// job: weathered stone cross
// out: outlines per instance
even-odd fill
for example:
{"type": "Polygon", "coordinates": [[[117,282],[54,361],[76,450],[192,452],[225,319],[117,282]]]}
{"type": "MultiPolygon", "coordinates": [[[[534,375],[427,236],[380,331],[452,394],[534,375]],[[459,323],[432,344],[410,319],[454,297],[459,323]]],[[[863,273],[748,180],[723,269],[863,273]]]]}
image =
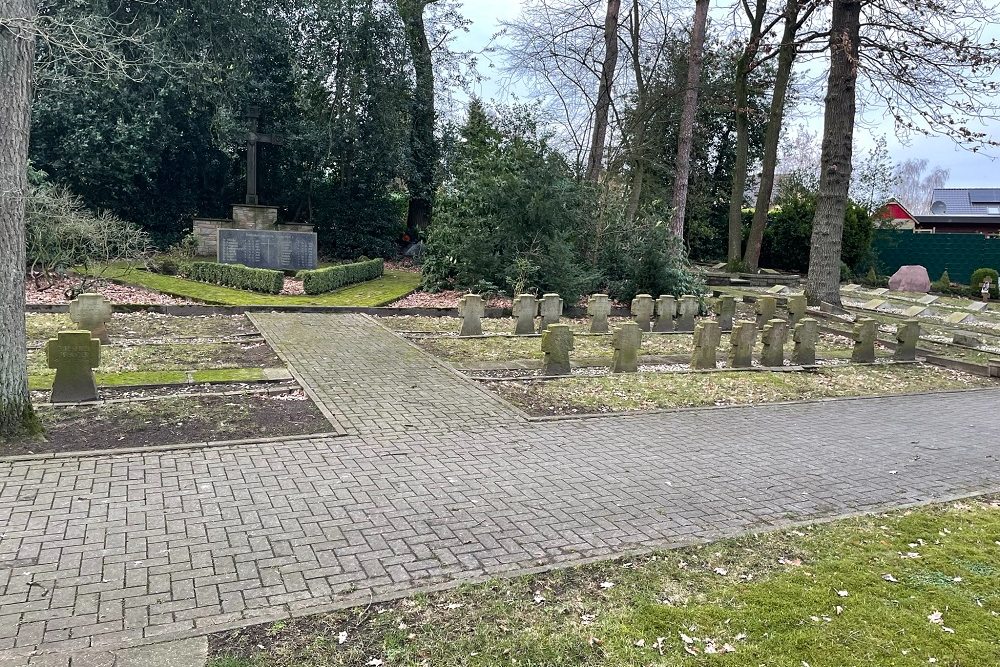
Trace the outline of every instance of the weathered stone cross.
{"type": "Polygon", "coordinates": [[[260,114],[259,106],[250,106],[247,111],[246,116],[249,126],[247,141],[247,181],[246,204],[253,205],[259,205],[259,198],[257,192],[257,181],[256,177],[257,167],[257,143],[267,143],[275,145],[284,145],[283,139],[273,135],[258,133],[258,125],[260,114]]]}
{"type": "Polygon", "coordinates": [[[51,399],[52,403],[91,401],[98,397],[95,379],[92,369],[99,367],[101,342],[92,338],[90,331],[63,331],[58,333],[58,337],[48,341],[46,347],[48,367],[57,370],[52,388],[51,399]]]}

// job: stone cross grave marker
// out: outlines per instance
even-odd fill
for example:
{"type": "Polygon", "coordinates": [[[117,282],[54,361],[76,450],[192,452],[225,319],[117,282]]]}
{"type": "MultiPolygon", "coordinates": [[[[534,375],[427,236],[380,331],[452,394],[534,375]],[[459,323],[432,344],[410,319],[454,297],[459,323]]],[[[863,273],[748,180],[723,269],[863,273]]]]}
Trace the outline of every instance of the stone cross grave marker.
{"type": "Polygon", "coordinates": [[[479,336],[483,335],[481,318],[485,315],[485,306],[482,297],[477,294],[466,294],[459,301],[458,309],[462,319],[462,326],[459,336],[479,336]]]}
{"type": "Polygon", "coordinates": [[[736,308],[736,304],[735,297],[731,295],[721,295],[716,302],[717,316],[717,320],[720,326],[720,331],[732,331],[736,308]]]}
{"type": "Polygon", "coordinates": [[[96,338],[106,345],[110,342],[106,327],[106,323],[111,320],[113,313],[111,302],[102,295],[94,293],[86,293],[80,295],[70,303],[69,310],[70,319],[81,329],[85,329],[89,331],[92,337],[96,338]]]}
{"type": "Polygon", "coordinates": [[[647,294],[639,294],[632,300],[631,307],[631,312],[636,322],[642,331],[646,332],[650,331],[652,318],[655,304],[651,295],[647,294]]]}
{"type": "Polygon", "coordinates": [[[690,365],[692,369],[712,369],[717,367],[717,350],[721,337],[721,332],[719,323],[713,320],[704,320],[697,323],[694,333],[694,347],[691,358],[690,365]]]}
{"type": "Polygon", "coordinates": [[[569,325],[561,324],[553,324],[543,332],[541,340],[541,348],[544,354],[542,374],[548,376],[569,374],[571,370],[569,356],[570,351],[574,349],[573,333],[569,325]]]}
{"type": "Polygon", "coordinates": [[[789,316],[789,320],[790,326],[794,327],[805,315],[807,310],[807,297],[803,294],[790,295],[787,299],[787,309],[789,316]]]}
{"type": "Polygon", "coordinates": [[[638,357],[643,333],[641,328],[636,322],[628,322],[617,328],[613,336],[614,353],[610,371],[614,373],[635,373],[638,369],[638,357]]]}
{"type": "Polygon", "coordinates": [[[513,315],[516,319],[515,330],[515,335],[525,335],[535,333],[534,322],[538,309],[538,301],[532,294],[520,294],[515,297],[513,304],[513,315]]]}
{"type": "Polygon", "coordinates": [[[101,342],[92,338],[90,331],[63,331],[58,333],[57,338],[49,339],[46,346],[47,366],[56,370],[51,396],[52,403],[67,403],[97,400],[98,394],[93,369],[99,367],[101,342]]]}
{"type": "Polygon", "coordinates": [[[256,106],[250,106],[247,110],[246,117],[249,126],[247,138],[247,181],[246,204],[253,205],[259,205],[259,200],[257,189],[257,143],[265,143],[275,145],[283,145],[284,141],[277,136],[257,133],[260,115],[260,109],[256,106]]]}
{"type": "Polygon", "coordinates": [[[539,332],[544,332],[549,326],[558,324],[561,318],[563,310],[563,300],[558,294],[552,293],[544,294],[541,302],[539,311],[542,319],[539,326],[539,332]]]}
{"type": "Polygon", "coordinates": [[[771,319],[764,327],[762,333],[763,347],[761,357],[761,365],[765,367],[782,367],[784,363],[784,348],[787,338],[788,326],[786,321],[779,319],[771,319]]]}
{"type": "Polygon", "coordinates": [[[917,346],[920,335],[920,323],[915,320],[907,320],[897,326],[896,334],[898,345],[893,355],[893,359],[899,361],[915,361],[917,346]]]}
{"type": "Polygon", "coordinates": [[[759,328],[763,329],[766,324],[775,318],[777,302],[775,297],[771,296],[760,296],[755,303],[756,323],[759,328]]]}
{"type": "Polygon", "coordinates": [[[861,318],[855,323],[852,336],[854,341],[854,345],[852,353],[852,363],[874,363],[876,359],[875,348],[875,343],[878,327],[877,323],[874,319],[868,318],[861,318]]]}
{"type": "Polygon", "coordinates": [[[610,300],[608,294],[594,294],[589,298],[587,309],[588,314],[591,318],[590,333],[609,333],[608,319],[611,311],[610,300]]]}
{"type": "Polygon", "coordinates": [[[729,357],[729,367],[734,368],[748,368],[752,366],[752,356],[757,334],[757,328],[755,322],[741,321],[735,324],[730,337],[731,347],[729,357]]]}
{"type": "Polygon", "coordinates": [[[816,364],[816,348],[819,336],[819,322],[812,318],[801,318],[794,327],[793,334],[794,346],[792,360],[793,364],[805,366],[816,364]]]}
{"type": "Polygon", "coordinates": [[[678,305],[678,318],[676,324],[676,331],[694,331],[695,325],[695,319],[699,311],[698,297],[691,295],[683,295],[678,305]]]}
{"type": "Polygon", "coordinates": [[[677,303],[675,298],[670,295],[661,295],[656,301],[655,307],[657,316],[654,325],[654,332],[673,332],[675,327],[674,319],[677,313],[677,303]]]}

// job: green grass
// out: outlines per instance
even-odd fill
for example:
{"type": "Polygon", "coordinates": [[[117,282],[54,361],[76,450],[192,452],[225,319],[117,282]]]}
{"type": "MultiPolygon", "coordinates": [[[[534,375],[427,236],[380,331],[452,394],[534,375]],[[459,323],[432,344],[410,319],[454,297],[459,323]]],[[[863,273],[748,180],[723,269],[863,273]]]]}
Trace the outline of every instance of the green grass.
{"type": "MultiPolygon", "coordinates": [[[[259,381],[264,379],[263,368],[228,368],[224,369],[195,370],[189,372],[176,370],[160,371],[141,371],[110,373],[97,371],[95,375],[98,386],[108,387],[171,384],[183,384],[189,382],[189,374],[194,383],[259,381]]],[[[33,374],[29,376],[29,389],[34,390],[46,390],[51,388],[55,372],[33,374]]]]}
{"type": "Polygon", "coordinates": [[[131,285],[139,286],[168,295],[195,300],[211,304],[244,306],[251,305],[318,306],[342,306],[375,307],[385,305],[401,298],[418,288],[420,281],[420,274],[408,271],[386,270],[384,276],[375,280],[350,286],[337,291],[319,295],[267,295],[187,280],[179,277],[162,275],[140,270],[113,269],[105,272],[104,277],[131,285]]]}
{"type": "Polygon", "coordinates": [[[981,500],[842,521],[822,526],[718,542],[707,546],[595,564],[529,577],[493,581],[448,592],[280,622],[214,637],[209,667],[324,667],[377,664],[393,667],[593,666],[864,667],[985,667],[1000,664],[1000,547],[1000,503],[981,500]]]}
{"type": "MultiPolygon", "coordinates": [[[[107,373],[117,373],[139,371],[162,371],[200,369],[239,368],[252,366],[265,367],[277,367],[285,365],[264,343],[235,344],[231,343],[177,343],[173,344],[122,346],[109,345],[102,347],[99,371],[107,373]]],[[[28,374],[46,374],[51,372],[47,365],[47,354],[45,349],[38,348],[28,351],[28,374]]]]}
{"type": "Polygon", "coordinates": [[[723,405],[759,404],[823,398],[895,395],[941,390],[998,386],[993,380],[938,367],[922,365],[861,366],[835,366],[812,372],[720,372],[708,374],[643,373],[571,378],[536,383],[492,382],[491,386],[505,397],[535,414],[571,414],[581,412],[609,412],[723,405]]]}

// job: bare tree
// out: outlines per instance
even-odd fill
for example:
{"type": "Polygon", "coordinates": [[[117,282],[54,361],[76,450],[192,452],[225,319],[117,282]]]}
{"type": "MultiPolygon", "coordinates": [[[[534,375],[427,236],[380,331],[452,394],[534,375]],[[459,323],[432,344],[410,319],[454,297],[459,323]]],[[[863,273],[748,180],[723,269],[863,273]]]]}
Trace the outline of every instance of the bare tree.
{"type": "Polygon", "coordinates": [[[834,0],[830,42],[831,68],[827,94],[820,192],[812,239],[808,288],[811,301],[828,300],[839,304],[839,267],[843,221],[842,216],[847,204],[850,171],[851,141],[856,120],[856,89],[859,77],[866,83],[864,102],[882,104],[896,121],[897,133],[943,133],[971,151],[1000,144],[990,136],[972,127],[975,122],[1000,119],[1000,88],[995,75],[1000,69],[1000,45],[983,33],[997,12],[997,3],[980,0],[953,0],[945,4],[936,0],[834,0]],[[834,220],[839,210],[841,219],[834,220]]]}
{"type": "MultiPolygon", "coordinates": [[[[783,31],[776,53],[778,59],[772,96],[765,135],[760,179],[754,212],[743,258],[744,267],[750,270],[757,270],[768,211],[774,188],[779,146],[784,120],[787,96],[798,45],[796,41],[799,31],[814,13],[819,4],[816,0],[787,0],[783,14],[783,31]]],[[[730,251],[734,251],[733,232],[742,233],[742,229],[734,229],[730,219],[730,251]]]]}
{"type": "Polygon", "coordinates": [[[424,18],[426,8],[438,0],[397,0],[398,9],[404,25],[415,75],[415,83],[410,108],[410,121],[409,162],[406,179],[409,192],[409,201],[407,217],[407,229],[411,239],[415,240],[419,232],[430,224],[432,213],[438,153],[438,147],[434,132],[436,117],[434,99],[435,86],[432,53],[424,18]]]}
{"type": "Polygon", "coordinates": [[[858,0],[833,0],[830,40],[830,66],[825,106],[820,182],[811,240],[807,293],[810,302],[814,304],[824,301],[839,304],[840,262],[845,212],[847,208],[852,169],[853,139],[857,101],[856,96],[862,3],[858,0]]]}
{"type": "Polygon", "coordinates": [[[934,189],[944,187],[950,176],[950,171],[938,166],[931,167],[927,159],[910,159],[895,165],[896,184],[895,198],[914,215],[925,215],[931,213],[931,208],[934,189]]]}
{"type": "Polygon", "coordinates": [[[0,389],[0,438],[38,429],[28,392],[25,320],[25,264],[26,260],[25,213],[28,192],[27,171],[35,42],[36,7],[34,0],[5,0],[3,21],[0,25],[0,296],[0,389]]]}
{"type": "Polygon", "coordinates": [[[695,0],[695,8],[692,24],[688,70],[688,74],[683,106],[678,131],[678,145],[675,166],[675,177],[672,204],[673,208],[671,226],[674,237],[683,238],[690,171],[690,161],[694,135],[695,116],[697,111],[699,90],[709,7],[709,0],[695,0]]]}
{"type": "Polygon", "coordinates": [[[608,0],[604,26],[604,56],[600,74],[600,79],[594,114],[594,125],[588,163],[585,175],[586,180],[596,183],[600,178],[603,168],[603,162],[614,76],[617,69],[619,48],[619,24],[620,0],[608,0]]]}

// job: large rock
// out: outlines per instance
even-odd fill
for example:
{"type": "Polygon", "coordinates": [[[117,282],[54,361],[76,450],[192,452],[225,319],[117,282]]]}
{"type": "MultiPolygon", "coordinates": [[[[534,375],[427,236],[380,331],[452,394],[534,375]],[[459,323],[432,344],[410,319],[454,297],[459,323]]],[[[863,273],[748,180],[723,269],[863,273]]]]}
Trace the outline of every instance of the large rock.
{"type": "Polygon", "coordinates": [[[889,288],[894,291],[926,293],[930,291],[931,283],[926,267],[918,265],[901,266],[898,271],[889,279],[889,288]]]}

